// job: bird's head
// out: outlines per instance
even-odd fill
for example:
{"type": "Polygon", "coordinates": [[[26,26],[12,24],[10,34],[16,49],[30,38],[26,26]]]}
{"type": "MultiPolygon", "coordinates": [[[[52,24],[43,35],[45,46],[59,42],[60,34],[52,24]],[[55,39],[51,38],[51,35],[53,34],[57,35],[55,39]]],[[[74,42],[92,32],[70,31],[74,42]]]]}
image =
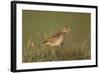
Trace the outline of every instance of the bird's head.
{"type": "Polygon", "coordinates": [[[68,26],[64,26],[62,32],[64,33],[68,33],[70,31],[70,27],[68,26]]]}

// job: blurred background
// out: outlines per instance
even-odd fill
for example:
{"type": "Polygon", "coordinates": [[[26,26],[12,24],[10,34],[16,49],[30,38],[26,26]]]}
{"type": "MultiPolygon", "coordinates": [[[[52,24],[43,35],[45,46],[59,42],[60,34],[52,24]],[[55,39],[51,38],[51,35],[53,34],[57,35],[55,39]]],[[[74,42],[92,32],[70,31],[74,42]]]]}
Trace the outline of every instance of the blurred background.
{"type": "MultiPolygon", "coordinates": [[[[61,12],[45,11],[41,11],[27,10],[23,10],[22,13],[22,31],[23,47],[23,62],[28,62],[35,61],[31,59],[35,58],[36,56],[39,57],[40,57],[41,54],[39,52],[45,47],[43,46],[39,45],[44,41],[46,37],[50,37],[51,36],[55,33],[62,29],[64,26],[68,26],[70,27],[70,31],[66,36],[62,44],[62,46],[63,50],[58,53],[62,52],[63,54],[62,58],[63,57],[65,58],[61,59],[55,59],[58,60],[70,60],[75,59],[73,60],[80,59],[90,59],[90,41],[91,35],[90,37],[91,28],[90,30],[91,25],[90,24],[91,20],[90,22],[91,17],[89,13],[84,13],[68,12],[61,12]],[[30,41],[32,43],[33,47],[29,47],[33,49],[30,50],[28,47],[27,49],[27,45],[30,41]],[[34,53],[32,52],[36,50],[39,50],[35,55],[35,57],[33,57],[34,53]],[[84,52],[82,51],[80,51],[80,49],[83,50],[84,48],[84,52]],[[82,56],[79,54],[83,53],[82,56]],[[39,56],[36,55],[37,53],[39,56]],[[80,56],[82,57],[79,57],[80,56]]],[[[40,59],[40,61],[44,61],[45,60],[41,60],[42,58],[46,58],[45,56],[40,59]]],[[[47,48],[43,50],[46,50],[50,47],[46,47],[47,48]]],[[[49,58],[51,56],[49,55],[48,55],[49,58]]],[[[38,61],[38,60],[34,60],[36,61],[38,61]]],[[[47,54],[45,55],[47,56],[47,54]]],[[[52,60],[51,58],[50,60],[52,60]]],[[[54,58],[53,60],[55,60],[54,58]]],[[[43,52],[42,53],[43,55],[43,52]]],[[[47,62],[47,59],[46,60],[47,62]]]]}

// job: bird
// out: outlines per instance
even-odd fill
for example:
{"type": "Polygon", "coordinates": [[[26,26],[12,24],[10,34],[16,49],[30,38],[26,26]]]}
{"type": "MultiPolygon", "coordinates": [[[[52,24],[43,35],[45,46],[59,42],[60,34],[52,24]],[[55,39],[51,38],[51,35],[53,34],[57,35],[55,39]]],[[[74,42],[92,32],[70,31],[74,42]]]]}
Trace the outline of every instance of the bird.
{"type": "Polygon", "coordinates": [[[58,46],[60,46],[64,39],[65,34],[66,34],[70,31],[70,27],[68,26],[64,26],[62,30],[56,33],[50,37],[48,37],[44,42],[43,40],[43,44],[48,45],[51,47],[58,46]]]}

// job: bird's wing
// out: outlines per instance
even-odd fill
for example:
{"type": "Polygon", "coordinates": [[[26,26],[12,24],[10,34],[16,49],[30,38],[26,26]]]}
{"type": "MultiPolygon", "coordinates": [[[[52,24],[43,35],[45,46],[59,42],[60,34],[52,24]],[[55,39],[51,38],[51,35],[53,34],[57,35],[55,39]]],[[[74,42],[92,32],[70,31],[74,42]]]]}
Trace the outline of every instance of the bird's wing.
{"type": "Polygon", "coordinates": [[[51,42],[52,43],[56,41],[60,36],[61,34],[62,36],[62,32],[58,32],[56,33],[52,36],[48,38],[48,39],[43,42],[44,43],[51,42]]]}
{"type": "Polygon", "coordinates": [[[52,43],[56,42],[59,37],[57,35],[56,37],[52,36],[53,37],[50,37],[42,43],[47,43],[48,42],[52,43]]]}
{"type": "Polygon", "coordinates": [[[62,32],[58,32],[56,33],[52,36],[50,37],[55,38],[53,37],[59,38],[61,34],[62,35],[64,34],[62,32]]]}

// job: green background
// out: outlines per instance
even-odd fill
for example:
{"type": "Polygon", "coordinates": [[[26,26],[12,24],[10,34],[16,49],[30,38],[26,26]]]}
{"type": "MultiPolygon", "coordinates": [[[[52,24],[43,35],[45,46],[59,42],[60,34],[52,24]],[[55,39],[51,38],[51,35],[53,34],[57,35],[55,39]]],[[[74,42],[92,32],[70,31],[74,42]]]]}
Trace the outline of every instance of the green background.
{"type": "MultiPolygon", "coordinates": [[[[62,12],[46,11],[41,11],[27,10],[23,10],[22,13],[22,36],[23,49],[27,48],[26,47],[27,42],[30,38],[31,37],[32,37],[32,41],[33,41],[38,45],[43,42],[44,38],[44,34],[45,32],[48,37],[50,36],[61,29],[65,26],[66,26],[66,25],[70,27],[70,31],[68,35],[66,36],[71,39],[71,42],[69,45],[70,49],[71,48],[79,47],[81,42],[83,42],[87,38],[91,31],[90,32],[91,28],[90,30],[91,24],[90,26],[91,22],[90,24],[91,20],[90,22],[91,17],[90,13],[84,13],[68,12],[62,12]]],[[[90,49],[90,39],[89,42],[87,44],[89,47],[90,49]]],[[[65,48],[67,43],[66,41],[65,48]]],[[[70,40],[66,39],[69,41],[70,41],[70,40]]]]}

